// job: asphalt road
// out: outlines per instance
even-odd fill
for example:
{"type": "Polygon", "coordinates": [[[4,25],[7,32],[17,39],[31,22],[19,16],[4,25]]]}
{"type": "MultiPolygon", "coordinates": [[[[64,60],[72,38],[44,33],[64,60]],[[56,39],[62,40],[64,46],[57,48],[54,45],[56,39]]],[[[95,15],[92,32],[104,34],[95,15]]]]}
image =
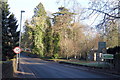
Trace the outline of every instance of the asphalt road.
{"type": "Polygon", "coordinates": [[[115,76],[107,75],[99,73],[91,72],[92,71],[87,71],[80,69],[73,68],[68,66],[69,65],[64,64],[60,64],[55,62],[45,61],[42,60],[38,58],[34,58],[28,57],[24,55],[21,55],[20,64],[20,68],[21,70],[19,74],[18,75],[19,78],[116,78],[115,76]]]}

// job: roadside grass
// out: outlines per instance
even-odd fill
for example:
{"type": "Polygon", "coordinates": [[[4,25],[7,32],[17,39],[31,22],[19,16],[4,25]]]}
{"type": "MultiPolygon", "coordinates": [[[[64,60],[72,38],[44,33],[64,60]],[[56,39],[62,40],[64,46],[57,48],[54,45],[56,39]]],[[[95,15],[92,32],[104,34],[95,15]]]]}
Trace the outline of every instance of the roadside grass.
{"type": "Polygon", "coordinates": [[[1,61],[0,61],[1,64],[3,62],[1,61]]]}
{"type": "Polygon", "coordinates": [[[100,67],[105,68],[109,68],[111,64],[103,62],[99,62],[91,61],[81,61],[81,60],[78,62],[72,61],[65,59],[48,59],[48,60],[57,62],[61,62],[61,61],[65,63],[76,64],[86,66],[95,67],[102,68],[100,67]]]}
{"type": "Polygon", "coordinates": [[[49,59],[47,60],[58,61],[58,62],[61,61],[69,61],[65,59],[49,59]]]}
{"type": "Polygon", "coordinates": [[[49,58],[48,60],[57,61],[62,61],[73,62],[74,63],[75,61],[75,63],[77,62],[82,63],[86,63],[90,61],[81,60],[73,59],[65,59],[61,58],[53,59],[49,58]]]}
{"type": "Polygon", "coordinates": [[[85,66],[95,67],[99,67],[102,68],[100,67],[109,68],[110,66],[110,64],[109,63],[99,62],[94,62],[90,63],[92,62],[88,63],[90,62],[85,63],[73,62],[69,62],[65,61],[65,63],[77,64],[80,65],[78,64],[85,66]]]}

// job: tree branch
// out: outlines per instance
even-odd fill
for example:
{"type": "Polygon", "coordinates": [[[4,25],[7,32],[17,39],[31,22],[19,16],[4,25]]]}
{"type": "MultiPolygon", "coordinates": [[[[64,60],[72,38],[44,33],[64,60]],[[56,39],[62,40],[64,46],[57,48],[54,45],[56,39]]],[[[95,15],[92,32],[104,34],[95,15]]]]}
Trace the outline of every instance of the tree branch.
{"type": "Polygon", "coordinates": [[[99,12],[104,14],[110,17],[112,17],[118,19],[120,18],[120,16],[116,16],[110,15],[110,14],[103,11],[98,10],[90,8],[87,8],[87,9],[99,12]]]}

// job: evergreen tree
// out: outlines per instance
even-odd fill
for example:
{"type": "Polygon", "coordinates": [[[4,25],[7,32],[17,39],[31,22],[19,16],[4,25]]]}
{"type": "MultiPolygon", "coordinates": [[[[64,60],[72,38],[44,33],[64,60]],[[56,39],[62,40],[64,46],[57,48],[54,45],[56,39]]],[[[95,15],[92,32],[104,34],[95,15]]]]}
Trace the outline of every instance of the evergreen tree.
{"type": "Polygon", "coordinates": [[[49,19],[48,17],[47,19],[47,24],[48,26],[45,31],[43,43],[44,43],[44,52],[46,57],[58,58],[59,57],[60,47],[60,43],[59,45],[60,41],[60,36],[58,32],[57,32],[52,28],[53,26],[52,27],[49,19]]]}
{"type": "Polygon", "coordinates": [[[19,32],[16,32],[16,30],[18,26],[17,24],[17,20],[15,19],[14,14],[10,14],[9,9],[9,7],[7,3],[3,3],[2,6],[2,50],[3,54],[2,57],[3,55],[3,60],[11,59],[14,58],[15,54],[13,51],[14,48],[19,45],[18,40],[19,42],[19,32]]]}
{"type": "Polygon", "coordinates": [[[58,58],[59,57],[60,49],[60,37],[59,33],[54,31],[53,36],[53,46],[52,44],[53,48],[53,56],[54,58],[58,58]]]}
{"type": "Polygon", "coordinates": [[[39,3],[37,7],[35,8],[34,13],[33,20],[33,24],[35,28],[34,29],[34,46],[33,44],[34,48],[32,49],[34,54],[35,52],[37,54],[41,56],[39,57],[43,57],[44,55],[44,46],[43,41],[45,29],[47,28],[46,20],[47,18],[46,13],[44,7],[42,3],[39,3]]]}
{"type": "Polygon", "coordinates": [[[54,18],[53,21],[54,25],[57,26],[58,29],[63,27],[67,27],[70,26],[71,20],[72,22],[72,17],[74,14],[75,13],[71,13],[68,8],[67,10],[65,7],[59,7],[58,9],[59,11],[55,13],[53,13],[54,18]]]}
{"type": "Polygon", "coordinates": [[[46,57],[52,57],[53,53],[53,45],[52,40],[53,42],[52,29],[50,25],[48,28],[47,26],[47,30],[46,28],[43,41],[44,45],[44,52],[46,57]]]}
{"type": "Polygon", "coordinates": [[[65,49],[65,46],[67,46],[65,42],[64,44],[62,41],[66,41],[67,38],[70,34],[71,36],[71,33],[69,34],[72,21],[72,15],[73,17],[74,13],[72,13],[69,11],[70,10],[64,7],[59,7],[58,9],[59,11],[55,13],[53,13],[54,18],[53,19],[54,26],[53,27],[54,31],[53,38],[54,38],[53,42],[54,50],[53,51],[54,55],[58,56],[58,54],[63,54],[63,52],[68,52],[66,50],[68,49],[65,49]],[[64,51],[59,51],[62,50],[64,51]]]}
{"type": "Polygon", "coordinates": [[[39,3],[34,10],[34,17],[37,17],[46,16],[46,12],[42,3],[39,3]]]}
{"type": "Polygon", "coordinates": [[[31,26],[29,21],[27,19],[25,22],[25,28],[24,26],[25,30],[25,31],[22,36],[22,43],[21,41],[22,45],[21,45],[25,50],[25,48],[29,48],[31,50],[33,48],[34,40],[33,42],[34,36],[34,30],[33,26],[31,26]]]}

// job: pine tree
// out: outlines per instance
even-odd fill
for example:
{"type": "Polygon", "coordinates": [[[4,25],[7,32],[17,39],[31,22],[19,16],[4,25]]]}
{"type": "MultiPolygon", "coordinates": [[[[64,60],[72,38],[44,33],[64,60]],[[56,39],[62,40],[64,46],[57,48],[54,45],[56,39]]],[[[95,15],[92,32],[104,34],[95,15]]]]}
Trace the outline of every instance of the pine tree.
{"type": "Polygon", "coordinates": [[[48,28],[47,26],[47,30],[46,28],[43,41],[44,45],[44,52],[46,57],[52,57],[53,53],[53,45],[52,40],[53,42],[52,29],[50,25],[48,28]]]}
{"type": "Polygon", "coordinates": [[[21,45],[24,49],[29,48],[31,50],[33,47],[33,42],[34,44],[33,38],[34,40],[34,36],[33,33],[34,35],[34,30],[33,26],[31,26],[29,21],[27,19],[25,22],[25,28],[24,26],[25,30],[25,31],[22,36],[22,43],[21,41],[22,44],[21,45]]]}
{"type": "Polygon", "coordinates": [[[34,48],[32,49],[33,51],[33,53],[35,53],[39,55],[41,56],[39,57],[43,57],[44,55],[44,46],[43,41],[45,29],[47,28],[46,19],[47,19],[46,12],[42,3],[39,3],[37,7],[35,8],[34,13],[33,20],[33,24],[35,28],[34,29],[34,46],[33,44],[34,48]]]}
{"type": "Polygon", "coordinates": [[[34,10],[34,17],[37,17],[46,16],[46,12],[42,3],[39,3],[34,10]]]}
{"type": "Polygon", "coordinates": [[[3,3],[2,6],[3,6],[2,9],[2,50],[3,54],[2,57],[3,55],[3,60],[11,59],[14,58],[15,54],[13,51],[14,48],[19,45],[18,40],[19,42],[19,32],[16,32],[18,25],[17,26],[17,21],[14,16],[14,14],[11,14],[9,11],[9,5],[7,3],[3,3]]]}
{"type": "Polygon", "coordinates": [[[53,58],[58,58],[59,57],[60,49],[60,37],[59,33],[54,31],[53,36],[53,46],[52,44],[53,48],[53,58]]]}
{"type": "Polygon", "coordinates": [[[55,13],[53,13],[54,18],[53,21],[54,25],[57,26],[58,30],[59,28],[68,27],[69,26],[72,20],[72,15],[73,17],[74,13],[72,13],[69,11],[70,10],[64,7],[59,7],[58,9],[59,11],[55,13]]]}
{"type": "Polygon", "coordinates": [[[54,38],[53,42],[54,50],[53,49],[54,58],[59,56],[59,54],[62,54],[64,54],[62,53],[66,51],[62,51],[61,50],[68,50],[66,49],[65,48],[64,44],[67,45],[65,44],[67,43],[62,44],[62,41],[66,41],[67,37],[68,36],[71,34],[68,34],[70,30],[71,25],[72,17],[74,14],[75,13],[72,13],[69,11],[70,10],[64,7],[59,7],[58,9],[59,11],[55,13],[53,13],[54,18],[53,19],[54,26],[53,27],[54,30],[53,35],[53,40],[54,38]],[[60,51],[62,52],[60,53],[60,51]]]}

